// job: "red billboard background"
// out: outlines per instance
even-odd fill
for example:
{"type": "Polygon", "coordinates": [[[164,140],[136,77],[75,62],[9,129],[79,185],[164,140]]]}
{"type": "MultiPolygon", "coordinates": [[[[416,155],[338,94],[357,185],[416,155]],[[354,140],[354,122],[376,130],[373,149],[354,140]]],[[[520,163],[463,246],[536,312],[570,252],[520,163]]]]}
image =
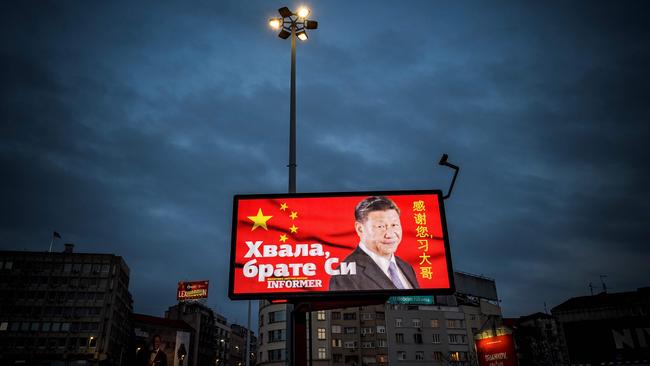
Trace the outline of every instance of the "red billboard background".
{"type": "Polygon", "coordinates": [[[480,366],[517,366],[516,353],[512,334],[507,334],[476,340],[477,359],[478,358],[480,366]]]}
{"type": "Polygon", "coordinates": [[[207,298],[208,294],[209,281],[194,281],[190,282],[179,282],[177,292],[177,300],[185,300],[207,298]]]}
{"type": "MultiPolygon", "coordinates": [[[[357,247],[360,239],[355,230],[354,210],[357,204],[365,198],[381,194],[374,192],[364,193],[324,194],[320,196],[315,194],[300,195],[235,196],[232,251],[231,278],[229,292],[230,298],[270,298],[280,294],[295,295],[302,292],[317,296],[328,292],[330,275],[324,270],[328,258],[339,258],[339,263],[357,247]],[[280,263],[313,263],[315,267],[314,275],[306,276],[302,273],[297,276],[279,277],[271,276],[262,280],[258,277],[245,277],[244,266],[254,258],[256,266],[268,263],[276,268],[280,263]],[[322,244],[323,255],[290,257],[270,256],[250,256],[250,243],[260,243],[259,254],[267,244],[279,248],[288,244],[296,252],[298,245],[306,244],[306,248],[315,249],[312,244],[322,244]],[[270,282],[289,279],[320,280],[320,286],[272,288],[270,282]]],[[[392,290],[400,294],[424,292],[431,295],[433,290],[449,290],[453,285],[450,257],[440,191],[416,191],[412,192],[387,192],[383,195],[391,199],[401,210],[402,239],[395,255],[410,264],[416,272],[419,290],[392,290]]]]}

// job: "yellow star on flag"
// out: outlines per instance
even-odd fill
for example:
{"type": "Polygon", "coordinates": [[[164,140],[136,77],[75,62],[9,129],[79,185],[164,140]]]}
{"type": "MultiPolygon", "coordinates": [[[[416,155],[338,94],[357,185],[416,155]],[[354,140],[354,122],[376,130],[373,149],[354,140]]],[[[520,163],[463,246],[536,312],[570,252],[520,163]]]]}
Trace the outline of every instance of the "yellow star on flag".
{"type": "Polygon", "coordinates": [[[264,216],[260,207],[256,216],[248,216],[248,220],[249,218],[254,224],[251,230],[252,231],[254,231],[257,227],[261,227],[268,231],[267,225],[267,221],[273,217],[271,216],[264,216]]]}
{"type": "Polygon", "coordinates": [[[298,229],[299,228],[294,225],[293,224],[290,228],[291,233],[297,233],[298,229]]]}
{"type": "Polygon", "coordinates": [[[280,209],[281,211],[285,211],[288,207],[289,206],[285,203],[281,203],[280,209]]]}
{"type": "Polygon", "coordinates": [[[294,220],[298,217],[298,213],[294,211],[292,211],[290,215],[290,217],[293,221],[294,220]]]}
{"type": "Polygon", "coordinates": [[[282,234],[280,237],[279,241],[283,243],[287,241],[287,238],[286,234],[282,234]]]}

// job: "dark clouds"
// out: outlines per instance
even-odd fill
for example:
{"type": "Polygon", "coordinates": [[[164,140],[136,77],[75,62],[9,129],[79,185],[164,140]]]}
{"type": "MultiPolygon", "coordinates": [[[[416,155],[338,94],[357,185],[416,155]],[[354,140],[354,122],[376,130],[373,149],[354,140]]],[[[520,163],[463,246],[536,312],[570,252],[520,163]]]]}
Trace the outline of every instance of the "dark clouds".
{"type": "MultiPolygon", "coordinates": [[[[321,25],[298,50],[298,190],[303,191],[446,188],[451,173],[435,164],[443,151],[462,169],[454,194],[446,204],[455,269],[495,277],[506,315],[526,314],[588,292],[587,285],[605,274],[614,291],[649,285],[648,263],[648,147],[650,39],[643,2],[621,4],[411,3],[399,12],[395,4],[332,2],[313,3],[313,14],[321,25]]],[[[46,250],[51,230],[57,230],[80,251],[118,253],[129,263],[136,311],[160,315],[174,300],[175,282],[181,279],[209,279],[212,283],[210,303],[234,321],[245,321],[239,306],[226,300],[231,200],[234,193],[285,192],[288,131],[289,46],[266,28],[265,20],[280,6],[265,2],[141,3],[34,2],[2,5],[0,161],[3,173],[0,229],[3,249],[46,250]]]]}

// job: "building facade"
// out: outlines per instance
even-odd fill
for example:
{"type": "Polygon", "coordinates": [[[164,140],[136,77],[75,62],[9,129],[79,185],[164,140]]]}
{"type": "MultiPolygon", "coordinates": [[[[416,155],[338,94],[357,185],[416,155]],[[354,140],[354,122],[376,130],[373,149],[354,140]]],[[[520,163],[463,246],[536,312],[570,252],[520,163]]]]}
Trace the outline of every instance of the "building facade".
{"type": "Polygon", "coordinates": [[[181,320],[188,324],[195,332],[195,342],[192,343],[193,348],[190,353],[195,356],[192,360],[191,366],[214,365],[217,363],[217,347],[215,343],[215,324],[216,324],[214,311],[200,302],[181,302],[176,305],[170,307],[165,313],[165,317],[169,319],[181,320]]]}
{"type": "Polygon", "coordinates": [[[287,355],[286,308],[286,304],[273,304],[267,301],[263,300],[259,302],[259,321],[257,361],[257,365],[280,366],[286,365],[287,355]]]}
{"type": "Polygon", "coordinates": [[[15,251],[0,251],[0,364],[61,364],[73,362],[77,365],[91,364],[124,365],[128,361],[132,331],[131,318],[133,301],[128,289],[130,270],[122,258],[111,254],[74,253],[74,244],[66,244],[62,253],[15,251]]]}
{"type": "Polygon", "coordinates": [[[131,351],[136,355],[136,360],[144,360],[148,359],[153,346],[152,343],[154,335],[159,335],[161,339],[160,349],[166,354],[167,362],[167,366],[187,366],[192,364],[194,355],[190,352],[193,350],[192,341],[195,338],[194,331],[188,324],[181,320],[175,320],[140,314],[133,314],[133,322],[135,342],[135,349],[131,351]]]}
{"type": "Polygon", "coordinates": [[[228,326],[227,318],[215,312],[215,333],[214,331],[215,339],[214,343],[216,346],[216,366],[223,366],[227,365],[229,360],[230,354],[230,346],[231,330],[229,324],[228,326]]]}
{"type": "Polygon", "coordinates": [[[635,291],[615,293],[608,293],[604,292],[593,296],[584,296],[572,298],[550,310],[557,321],[559,333],[562,343],[564,357],[570,365],[634,364],[641,365],[650,365],[650,287],[644,287],[635,291]]]}
{"type": "MultiPolygon", "coordinates": [[[[457,292],[451,296],[400,297],[392,298],[387,304],[312,312],[309,324],[311,341],[310,352],[313,366],[340,366],[433,365],[478,365],[473,341],[474,335],[490,317],[501,317],[495,281],[486,277],[457,272],[455,278],[457,292]]],[[[262,300],[260,304],[260,331],[258,359],[260,364],[277,366],[286,364],[286,335],[285,306],[272,304],[262,300]]]]}

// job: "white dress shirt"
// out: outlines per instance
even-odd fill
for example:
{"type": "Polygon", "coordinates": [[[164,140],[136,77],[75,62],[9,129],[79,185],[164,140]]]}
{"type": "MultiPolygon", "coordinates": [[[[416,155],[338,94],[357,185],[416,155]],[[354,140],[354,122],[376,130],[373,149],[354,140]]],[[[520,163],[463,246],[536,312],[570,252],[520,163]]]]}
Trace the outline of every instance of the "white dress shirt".
{"type": "Polygon", "coordinates": [[[391,277],[389,271],[390,262],[394,263],[397,270],[397,274],[405,289],[412,289],[412,286],[401,270],[397,264],[395,260],[395,256],[391,255],[390,259],[385,259],[384,257],[380,256],[373,252],[369,249],[360,241],[359,246],[379,267],[385,274],[390,280],[391,277]]]}

